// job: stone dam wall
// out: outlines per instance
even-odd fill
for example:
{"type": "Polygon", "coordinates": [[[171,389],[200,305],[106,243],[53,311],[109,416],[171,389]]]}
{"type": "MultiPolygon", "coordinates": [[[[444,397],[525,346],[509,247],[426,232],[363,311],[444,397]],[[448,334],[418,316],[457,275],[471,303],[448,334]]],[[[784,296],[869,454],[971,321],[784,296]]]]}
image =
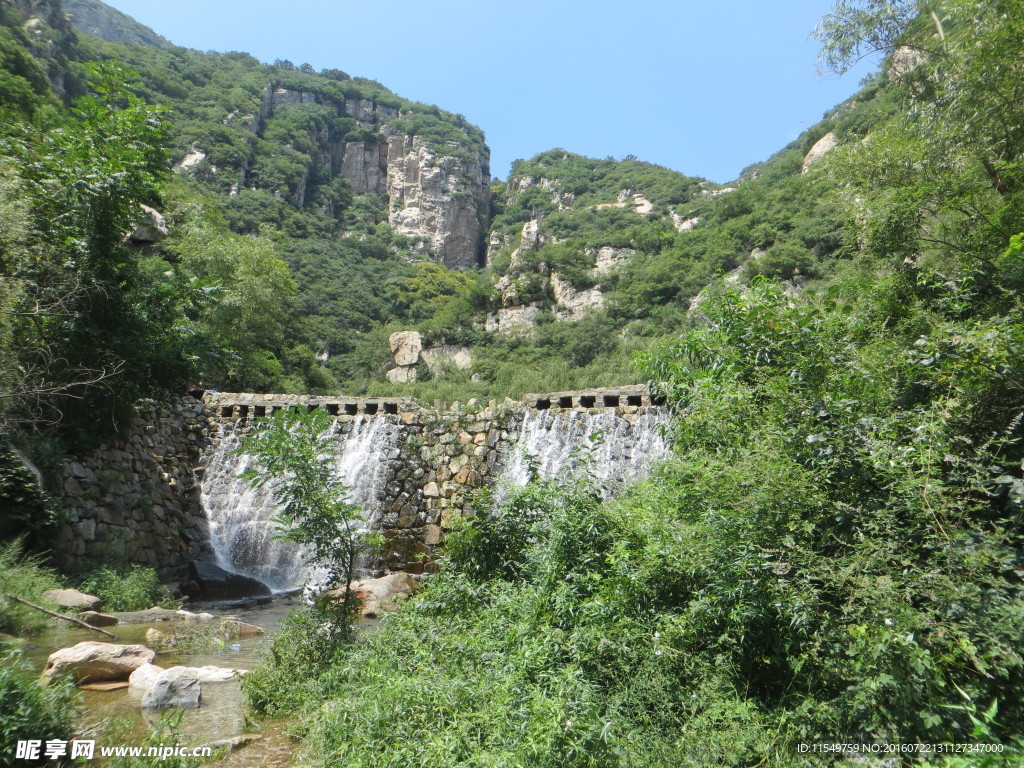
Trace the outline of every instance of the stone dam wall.
{"type": "Polygon", "coordinates": [[[529,395],[522,401],[421,405],[413,398],[357,398],[239,393],[208,393],[203,404],[188,396],[171,403],[143,402],[126,433],[86,456],[68,458],[64,464],[63,502],[67,514],[56,545],[60,558],[85,563],[108,561],[112,555],[158,568],[163,578],[178,578],[191,559],[213,559],[208,518],[201,502],[204,475],[223,435],[245,433],[259,420],[285,408],[322,409],[331,415],[342,437],[370,418],[388,420],[397,428],[399,440],[375,458],[384,472],[373,506],[377,510],[375,523],[386,541],[380,569],[417,573],[434,571],[436,550],[455,519],[473,513],[471,500],[474,489],[492,486],[512,457],[525,418],[543,412],[554,418],[569,418],[574,414],[604,415],[627,427],[646,413],[660,411],[642,386],[529,395]]]}

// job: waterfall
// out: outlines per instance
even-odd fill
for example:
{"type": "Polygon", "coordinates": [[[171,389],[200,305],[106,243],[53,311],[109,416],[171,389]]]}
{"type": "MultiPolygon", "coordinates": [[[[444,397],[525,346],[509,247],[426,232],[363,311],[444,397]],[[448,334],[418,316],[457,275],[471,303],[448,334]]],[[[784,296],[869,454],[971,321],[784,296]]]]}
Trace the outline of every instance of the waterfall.
{"type": "MultiPolygon", "coordinates": [[[[276,514],[272,488],[266,485],[256,490],[239,476],[256,463],[252,456],[236,452],[240,442],[240,424],[226,430],[209,457],[202,485],[201,501],[210,523],[211,543],[219,565],[227,570],[256,578],[276,590],[298,586],[317,575],[308,571],[300,546],[274,537],[278,526],[271,521],[276,514]]],[[[390,419],[380,416],[360,416],[352,423],[350,432],[336,434],[335,466],[338,478],[350,489],[346,499],[359,509],[367,527],[374,527],[381,513],[379,499],[387,479],[389,460],[396,455],[402,428],[390,419]]]]}
{"type": "Polygon", "coordinates": [[[549,478],[588,472],[602,488],[605,496],[610,496],[626,482],[645,476],[651,463],[668,456],[669,450],[661,428],[668,423],[668,414],[660,410],[646,410],[631,423],[610,410],[595,414],[577,411],[531,410],[527,412],[499,483],[508,486],[523,486],[529,480],[531,464],[535,466],[540,477],[549,478]]]}

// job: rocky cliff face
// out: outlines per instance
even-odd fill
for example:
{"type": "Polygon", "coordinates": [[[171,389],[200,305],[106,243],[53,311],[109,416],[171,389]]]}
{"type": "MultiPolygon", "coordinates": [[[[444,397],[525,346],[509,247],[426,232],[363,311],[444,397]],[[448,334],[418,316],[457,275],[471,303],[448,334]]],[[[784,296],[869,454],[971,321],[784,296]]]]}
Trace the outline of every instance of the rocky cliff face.
{"type": "Polygon", "coordinates": [[[149,28],[117,10],[97,0],[63,0],[64,9],[76,27],[87,33],[110,42],[135,44],[163,48],[173,47],[172,43],[149,28]]]}
{"type": "MultiPolygon", "coordinates": [[[[318,104],[333,108],[339,117],[353,118],[364,132],[374,132],[378,139],[351,141],[325,127],[311,137],[318,149],[314,162],[347,179],[354,195],[379,195],[386,198],[389,224],[397,233],[413,238],[415,252],[433,256],[446,265],[459,270],[482,262],[483,244],[489,213],[489,152],[485,147],[477,153],[440,146],[424,137],[399,130],[403,114],[398,108],[366,99],[335,100],[316,93],[267,86],[258,114],[228,117],[258,134],[278,110],[291,105],[318,104]]],[[[310,173],[293,188],[278,191],[299,208],[307,202],[310,173]]]]}
{"type": "Polygon", "coordinates": [[[387,179],[387,194],[390,205],[390,224],[397,233],[420,239],[419,251],[436,253],[445,265],[454,268],[464,268],[481,263],[484,236],[489,210],[489,157],[485,155],[465,159],[445,155],[435,148],[429,147],[420,137],[393,135],[388,144],[387,179]]]}

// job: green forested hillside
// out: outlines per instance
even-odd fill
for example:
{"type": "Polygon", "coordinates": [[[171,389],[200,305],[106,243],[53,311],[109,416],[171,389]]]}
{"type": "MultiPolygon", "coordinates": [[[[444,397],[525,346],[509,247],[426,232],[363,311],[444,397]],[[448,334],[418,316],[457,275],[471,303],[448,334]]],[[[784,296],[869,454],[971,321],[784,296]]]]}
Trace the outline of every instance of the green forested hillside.
{"type": "MultiPolygon", "coordinates": [[[[454,399],[646,379],[673,411],[673,456],[646,482],[609,502],[584,478],[532,483],[500,502],[482,492],[474,502],[478,514],[450,533],[443,568],[407,606],[365,641],[350,645],[328,614],[303,614],[245,686],[258,713],[301,712],[309,763],[333,766],[773,766],[865,763],[812,745],[873,744],[897,750],[904,765],[1016,765],[1024,745],[1024,316],[1024,4],[1019,0],[842,0],[819,28],[826,63],[839,71],[871,49],[887,52],[882,72],[793,144],[723,187],[636,160],[595,160],[557,149],[517,163],[509,179],[493,183],[487,264],[457,271],[440,264],[436,247],[391,228],[401,218],[379,191],[357,194],[324,150],[342,143],[379,146],[382,132],[424,137],[425,167],[468,167],[483,150],[483,136],[460,116],[404,101],[376,83],[284,62],[264,66],[247,56],[114,44],[74,34],[52,3],[42,25],[29,26],[20,4],[4,4],[0,37],[3,132],[0,155],[0,424],[5,442],[28,447],[41,460],[112,427],[134,399],[204,378],[223,387],[441,395],[454,399]],[[420,329],[429,345],[467,346],[474,360],[467,370],[439,369],[411,385],[385,383],[389,332],[420,329]],[[142,203],[166,214],[169,235],[128,234],[143,222],[142,203]],[[994,745],[1000,756],[927,750],[926,745],[994,745]],[[828,136],[833,148],[809,166],[805,158],[828,136]]],[[[8,466],[2,477],[8,500],[30,484],[8,466]]],[[[47,510],[37,492],[23,518],[47,510]]]]}
{"type": "MultiPolygon", "coordinates": [[[[369,365],[361,360],[360,341],[368,330],[405,317],[431,297],[408,296],[408,287],[421,275],[447,295],[467,281],[439,265],[413,239],[394,233],[387,223],[388,203],[380,188],[357,190],[338,168],[340,148],[385,143],[385,136],[410,136],[454,159],[487,157],[482,133],[459,116],[402,99],[376,83],[333,70],[319,73],[284,61],[267,66],[244,54],[206,54],[171,46],[137,33],[129,37],[143,45],[109,43],[74,31],[57,1],[40,4],[6,3],[0,28],[4,65],[0,78],[8,163],[4,182],[16,188],[39,170],[41,190],[47,183],[41,167],[18,168],[21,157],[58,142],[47,130],[75,143],[92,128],[76,99],[107,81],[101,97],[108,120],[120,120],[124,111],[150,105],[139,133],[124,140],[147,142],[154,164],[144,187],[115,193],[120,218],[95,225],[116,228],[101,237],[120,238],[144,217],[138,203],[146,203],[164,214],[170,234],[132,247],[118,243],[149,289],[167,297],[157,302],[169,315],[157,324],[182,345],[172,376],[166,371],[153,380],[176,390],[199,379],[220,388],[271,391],[337,391],[347,379],[377,375],[386,340],[369,365]],[[117,63],[119,69],[92,75],[90,61],[117,63]]],[[[100,3],[77,3],[67,9],[76,22],[106,34],[134,23],[100,3]]],[[[37,246],[36,231],[54,211],[32,194],[7,202],[28,218],[26,237],[37,246]]],[[[105,383],[94,391],[121,390],[122,374],[115,381],[102,372],[129,367],[130,354],[111,350],[108,367],[96,366],[105,383]]],[[[5,275],[19,281],[20,254],[8,248],[5,275]]],[[[107,129],[98,127],[88,150],[114,156],[116,149],[99,147],[107,129]]],[[[28,294],[15,301],[34,302],[38,280],[24,280],[28,294]]],[[[48,382],[41,389],[62,388],[67,382],[48,382]]],[[[102,162],[83,151],[81,163],[102,162]]],[[[145,347],[147,335],[127,334],[145,347]]]]}
{"type": "MultiPolygon", "coordinates": [[[[553,151],[518,166],[507,187],[498,187],[496,271],[522,281],[524,295],[544,312],[555,268],[588,276],[587,248],[631,248],[599,314],[615,332],[647,333],[654,345],[638,356],[641,369],[674,410],[674,456],[653,479],[606,503],[586,480],[537,482],[501,503],[481,495],[478,514],[449,540],[445,567],[410,605],[362,646],[267,664],[246,683],[251,702],[265,712],[291,708],[314,713],[306,761],[322,765],[754,766],[899,764],[940,766],[1019,765],[1024,734],[1024,569],[1022,563],[1024,372],[1023,282],[1024,8],[1020,2],[945,0],[936,3],[842,2],[820,27],[827,61],[839,69],[869,48],[888,49],[893,67],[812,131],[724,191],[679,179],[673,212],[696,224],[679,232],[659,193],[619,174],[620,165],[553,151]],[[805,153],[830,131],[838,145],[802,174],[805,153]],[[639,214],[632,193],[646,193],[654,208],[639,214]],[[689,275],[734,272],[706,286],[689,275]],[[617,201],[624,188],[626,207],[596,209],[588,206],[617,201]],[[659,259],[662,272],[632,270],[659,259]]],[[[512,353],[526,357],[557,321],[536,320],[512,353]]]]}
{"type": "MultiPolygon", "coordinates": [[[[144,45],[112,43],[72,33],[55,9],[45,35],[59,35],[56,57],[28,38],[17,18],[9,22],[11,70],[23,91],[33,75],[52,112],[85,90],[84,61],[115,60],[133,71],[124,87],[148,104],[162,106],[174,173],[161,185],[155,206],[166,216],[170,237],[145,249],[156,270],[173,273],[190,287],[185,311],[195,350],[193,376],[221,389],[302,392],[366,392],[461,399],[635,381],[632,355],[686,327],[692,299],[719,276],[742,266],[743,280],[758,274],[799,281],[828,275],[835,261],[849,254],[843,227],[850,214],[826,174],[800,175],[802,157],[817,139],[831,131],[848,145],[901,109],[902,90],[881,78],[786,149],[724,188],[631,158],[594,160],[556,149],[515,164],[510,179],[493,183],[486,267],[458,272],[444,267],[422,242],[394,231],[394,208],[374,178],[373,159],[353,177],[342,148],[361,145],[374,153],[398,135],[416,135],[458,161],[486,155],[482,133],[460,116],[402,99],[375,82],[280,61],[269,67],[244,54],[201,53],[166,45],[139,32],[128,37],[144,45]],[[473,362],[466,370],[420,367],[416,385],[392,385],[384,379],[391,362],[387,338],[393,330],[421,330],[427,344],[469,348],[473,362]],[[594,269],[603,249],[615,249],[614,264],[594,269]],[[525,323],[507,325],[504,315],[526,313],[525,323]],[[45,81],[62,83],[57,96],[45,94],[45,81]],[[523,225],[534,226],[534,240],[523,245],[523,225]],[[652,209],[639,214],[633,202],[639,195],[652,209]]],[[[78,23],[118,40],[127,22],[100,2],[68,8],[78,23]]]]}

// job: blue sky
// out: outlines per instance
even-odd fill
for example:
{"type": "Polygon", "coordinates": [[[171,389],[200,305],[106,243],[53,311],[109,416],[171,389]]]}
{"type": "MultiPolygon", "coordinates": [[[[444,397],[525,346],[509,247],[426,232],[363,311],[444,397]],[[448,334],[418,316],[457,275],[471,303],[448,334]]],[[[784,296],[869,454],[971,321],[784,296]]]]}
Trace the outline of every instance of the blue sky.
{"type": "Polygon", "coordinates": [[[720,182],[731,181],[747,165],[765,159],[822,117],[823,112],[852,94],[873,65],[867,63],[843,77],[816,75],[817,43],[809,38],[817,20],[832,7],[832,0],[719,0],[659,0],[632,6],[619,0],[519,0],[511,4],[486,0],[395,0],[385,3],[338,0],[175,0],[174,4],[149,0],[106,0],[179,45],[204,50],[245,51],[266,62],[283,59],[375,79],[405,98],[434,104],[463,115],[485,130],[492,153],[492,175],[505,178],[511,162],[556,147],[591,156],[621,158],[627,155],[720,182]]]}

